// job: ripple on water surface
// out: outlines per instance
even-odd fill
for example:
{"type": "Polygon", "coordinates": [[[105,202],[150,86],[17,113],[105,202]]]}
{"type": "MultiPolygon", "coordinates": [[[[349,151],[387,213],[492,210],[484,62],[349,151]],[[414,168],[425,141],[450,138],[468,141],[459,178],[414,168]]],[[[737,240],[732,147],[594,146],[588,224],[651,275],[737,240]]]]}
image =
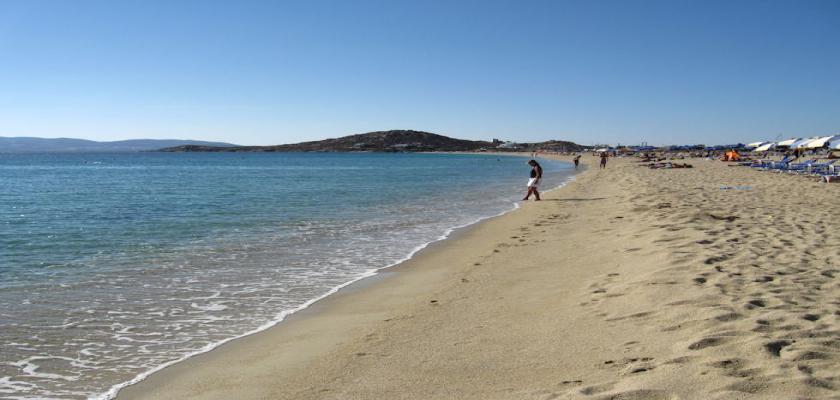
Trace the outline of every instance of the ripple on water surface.
{"type": "MultiPolygon", "coordinates": [[[[452,228],[509,210],[522,191],[529,170],[520,157],[388,154],[148,154],[13,155],[0,159],[0,169],[5,173],[0,199],[0,339],[0,398],[84,398],[101,395],[111,388],[161,366],[209,348],[221,342],[264,327],[342,285],[401,260],[424,244],[438,239],[452,228]]],[[[547,186],[558,186],[572,174],[567,164],[545,162],[547,186]]]]}

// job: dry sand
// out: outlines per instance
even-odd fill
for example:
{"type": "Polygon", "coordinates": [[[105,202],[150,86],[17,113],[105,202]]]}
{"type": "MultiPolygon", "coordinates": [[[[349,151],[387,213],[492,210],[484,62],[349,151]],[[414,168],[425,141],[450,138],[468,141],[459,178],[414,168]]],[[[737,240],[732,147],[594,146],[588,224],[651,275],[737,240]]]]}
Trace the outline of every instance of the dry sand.
{"type": "MultiPolygon", "coordinates": [[[[274,328],[170,367],[119,394],[122,399],[761,399],[840,398],[840,234],[834,214],[840,199],[840,185],[819,184],[808,179],[727,166],[720,162],[690,160],[695,169],[649,170],[627,160],[611,160],[607,170],[590,169],[574,182],[517,211],[483,223],[426,251],[393,272],[331,297],[274,328]]],[[[595,166],[596,160],[586,156],[583,161],[595,166]]]]}

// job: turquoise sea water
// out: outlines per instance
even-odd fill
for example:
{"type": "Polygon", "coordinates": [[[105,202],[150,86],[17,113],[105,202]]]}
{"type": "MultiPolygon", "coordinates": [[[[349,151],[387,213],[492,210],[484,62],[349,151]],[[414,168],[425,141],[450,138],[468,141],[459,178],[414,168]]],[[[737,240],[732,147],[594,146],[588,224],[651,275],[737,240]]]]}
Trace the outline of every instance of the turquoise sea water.
{"type": "MultiPolygon", "coordinates": [[[[400,154],[286,154],[140,153],[136,154],[40,154],[0,156],[0,360],[0,398],[92,398],[112,396],[118,387],[162,366],[216,346],[224,341],[265,328],[343,285],[403,260],[430,242],[444,238],[452,229],[510,210],[523,194],[529,171],[524,158],[487,155],[400,154]]],[[[545,170],[545,189],[563,184],[572,174],[570,164],[541,160],[545,170]]]]}

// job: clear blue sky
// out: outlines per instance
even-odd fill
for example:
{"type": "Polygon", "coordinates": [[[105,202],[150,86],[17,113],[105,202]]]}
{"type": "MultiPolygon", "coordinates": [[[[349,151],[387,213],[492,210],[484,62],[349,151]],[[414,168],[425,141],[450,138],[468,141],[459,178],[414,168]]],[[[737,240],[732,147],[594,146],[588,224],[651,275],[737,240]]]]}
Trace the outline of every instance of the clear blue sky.
{"type": "Polygon", "coordinates": [[[840,1],[390,1],[159,1],[4,1],[0,2],[0,136],[78,137],[99,140],[135,138],[190,138],[250,144],[289,143],[385,129],[417,129],[470,139],[504,138],[520,141],[563,139],[584,143],[725,143],[788,136],[840,133],[840,1]]]}

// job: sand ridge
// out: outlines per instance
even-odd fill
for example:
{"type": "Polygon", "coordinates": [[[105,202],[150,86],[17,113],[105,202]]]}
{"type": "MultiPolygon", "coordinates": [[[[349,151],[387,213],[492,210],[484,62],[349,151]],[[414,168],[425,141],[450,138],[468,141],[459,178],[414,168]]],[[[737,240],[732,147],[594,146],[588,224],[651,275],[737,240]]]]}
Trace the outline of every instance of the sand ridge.
{"type": "MultiPolygon", "coordinates": [[[[629,160],[611,160],[606,170],[591,169],[564,188],[547,194],[542,202],[526,202],[520,210],[480,224],[462,235],[417,256],[394,274],[359,290],[334,296],[311,313],[167,369],[122,392],[120,398],[281,399],[623,399],[838,398],[840,381],[840,266],[840,238],[830,222],[840,186],[815,183],[806,179],[734,167],[716,161],[690,160],[696,169],[648,170],[629,160]]],[[[584,162],[595,166],[596,158],[585,157],[584,162]]]]}

